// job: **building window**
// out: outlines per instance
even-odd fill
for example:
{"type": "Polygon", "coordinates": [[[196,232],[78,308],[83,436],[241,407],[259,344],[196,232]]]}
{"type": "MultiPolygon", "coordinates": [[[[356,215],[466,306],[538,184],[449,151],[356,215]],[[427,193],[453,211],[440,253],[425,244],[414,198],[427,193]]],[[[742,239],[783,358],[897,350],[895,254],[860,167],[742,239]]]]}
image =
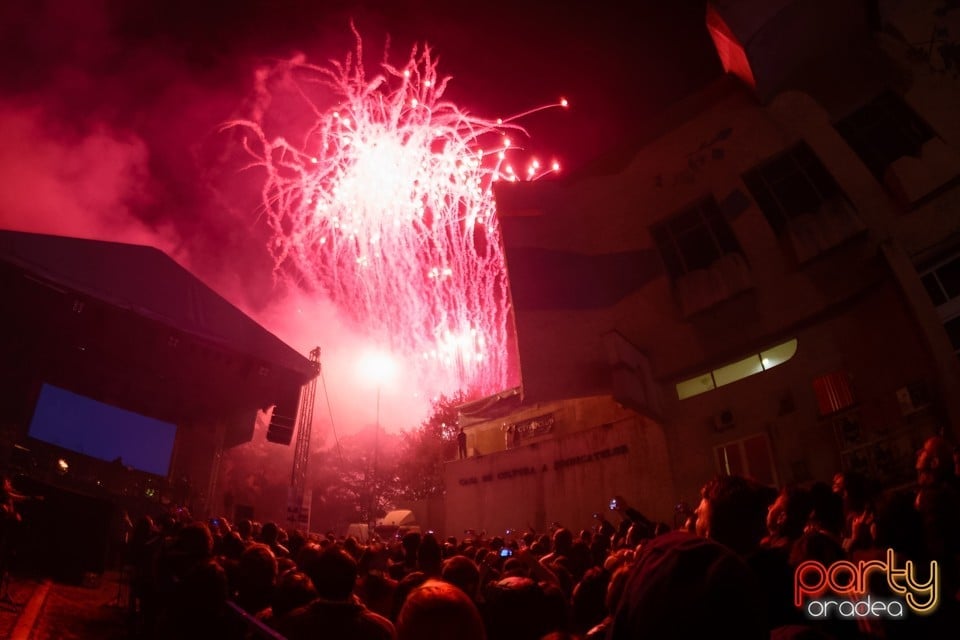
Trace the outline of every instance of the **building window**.
{"type": "Polygon", "coordinates": [[[827,423],[834,431],[841,459],[842,470],[860,474],[880,488],[903,484],[915,480],[914,453],[921,442],[916,442],[917,435],[912,428],[902,429],[891,429],[889,424],[871,424],[863,420],[857,409],[841,412],[828,419],[827,423]]]}
{"type": "Polygon", "coordinates": [[[798,263],[802,263],[839,244],[865,228],[835,180],[806,142],[800,142],[777,156],[761,164],[743,175],[742,179],[776,235],[788,243],[798,263]]]}
{"type": "Polygon", "coordinates": [[[704,374],[688,379],[676,384],[676,388],[679,400],[685,399],[771,369],[787,361],[795,355],[797,348],[797,339],[793,339],[720,367],[704,374]]]}
{"type": "Polygon", "coordinates": [[[835,181],[806,143],[801,142],[785,152],[743,175],[743,181],[776,234],[780,235],[787,231],[790,221],[803,215],[817,212],[825,201],[840,197],[840,191],[835,181]]]}
{"type": "Polygon", "coordinates": [[[751,478],[762,484],[770,486],[779,486],[778,478],[768,438],[766,434],[761,433],[742,439],[726,443],[715,447],[714,451],[717,468],[720,473],[726,475],[738,475],[751,478]]]}
{"type": "Polygon", "coordinates": [[[742,253],[739,243],[722,213],[715,199],[711,196],[700,201],[651,228],[651,234],[659,250],[669,275],[675,280],[697,269],[707,269],[723,256],[732,253],[742,253]]]}
{"type": "Polygon", "coordinates": [[[934,305],[938,308],[954,299],[960,298],[960,254],[950,258],[927,271],[922,276],[922,281],[934,305]]]}
{"type": "Polygon", "coordinates": [[[960,358],[960,315],[945,322],[944,326],[951,343],[954,349],[954,353],[960,358]]]}
{"type": "Polygon", "coordinates": [[[955,353],[960,357],[960,254],[950,257],[921,274],[921,280],[942,321],[955,353]]]}
{"type": "Polygon", "coordinates": [[[853,113],[839,121],[835,126],[837,130],[877,179],[882,183],[887,166],[903,156],[919,156],[924,143],[934,137],[934,132],[906,103],[900,96],[891,91],[887,91],[853,113]]]}
{"type": "Polygon", "coordinates": [[[658,248],[673,285],[673,292],[683,317],[690,317],[753,287],[752,274],[737,240],[713,196],[698,201],[682,211],[651,227],[651,235],[658,248]]]}

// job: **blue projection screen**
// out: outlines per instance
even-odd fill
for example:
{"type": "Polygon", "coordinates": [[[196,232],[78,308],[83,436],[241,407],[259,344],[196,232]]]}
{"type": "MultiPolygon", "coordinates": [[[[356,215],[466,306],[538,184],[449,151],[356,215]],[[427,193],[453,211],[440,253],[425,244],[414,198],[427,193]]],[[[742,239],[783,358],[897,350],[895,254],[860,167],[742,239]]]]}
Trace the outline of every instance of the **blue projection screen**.
{"type": "Polygon", "coordinates": [[[43,384],[28,431],[29,437],[105,461],[115,461],[119,458],[125,466],[164,477],[168,473],[176,432],[176,425],[112,406],[49,384],[43,384]]]}

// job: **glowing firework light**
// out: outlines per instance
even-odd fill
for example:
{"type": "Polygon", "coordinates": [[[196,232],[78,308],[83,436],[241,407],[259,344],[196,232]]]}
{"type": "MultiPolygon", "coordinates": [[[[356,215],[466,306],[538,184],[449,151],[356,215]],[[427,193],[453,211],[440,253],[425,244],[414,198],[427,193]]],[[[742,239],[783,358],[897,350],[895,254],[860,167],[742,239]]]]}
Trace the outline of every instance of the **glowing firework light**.
{"type": "MultiPolygon", "coordinates": [[[[244,147],[267,172],[262,195],[276,275],[310,291],[322,291],[350,319],[405,360],[417,376],[437,393],[468,389],[491,394],[508,385],[508,300],[506,272],[492,190],[494,181],[519,179],[506,159],[512,144],[507,134],[526,134],[514,121],[524,115],[567,102],[537,108],[506,120],[489,120],[471,116],[443,97],[449,78],[439,78],[429,47],[414,47],[404,67],[392,66],[385,57],[380,74],[368,79],[364,71],[361,38],[355,29],[356,53],[323,67],[298,58],[261,75],[264,86],[272,79],[292,90],[308,107],[312,120],[299,143],[268,134],[263,116],[227,123],[227,127],[244,127],[254,134],[244,147]]],[[[544,169],[534,160],[523,178],[534,179],[558,169],[556,164],[544,169]]]]}

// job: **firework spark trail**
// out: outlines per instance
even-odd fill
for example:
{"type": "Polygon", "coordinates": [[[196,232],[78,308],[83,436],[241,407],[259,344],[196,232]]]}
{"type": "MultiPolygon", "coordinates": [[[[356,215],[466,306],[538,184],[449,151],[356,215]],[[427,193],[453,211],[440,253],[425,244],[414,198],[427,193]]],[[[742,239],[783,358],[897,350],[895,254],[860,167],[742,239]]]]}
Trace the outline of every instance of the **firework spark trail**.
{"type": "Polygon", "coordinates": [[[348,317],[378,339],[388,339],[392,353],[403,357],[422,380],[442,381],[438,393],[467,388],[489,394],[508,386],[508,303],[506,274],[491,184],[500,179],[517,179],[507,162],[507,133],[526,135],[511,119],[493,121],[468,115],[443,97],[449,78],[439,78],[429,47],[413,48],[403,68],[382,62],[382,73],[368,80],[362,66],[362,39],[354,29],[356,52],[326,67],[311,65],[301,58],[279,66],[269,73],[295,91],[316,117],[299,146],[280,136],[269,138],[261,117],[226,123],[253,132],[245,147],[267,174],[262,193],[266,220],[273,235],[268,244],[275,263],[275,275],[328,296],[348,317]],[[318,90],[330,107],[324,109],[309,91],[318,90]],[[483,142],[496,136],[496,147],[484,149],[483,142]]]}

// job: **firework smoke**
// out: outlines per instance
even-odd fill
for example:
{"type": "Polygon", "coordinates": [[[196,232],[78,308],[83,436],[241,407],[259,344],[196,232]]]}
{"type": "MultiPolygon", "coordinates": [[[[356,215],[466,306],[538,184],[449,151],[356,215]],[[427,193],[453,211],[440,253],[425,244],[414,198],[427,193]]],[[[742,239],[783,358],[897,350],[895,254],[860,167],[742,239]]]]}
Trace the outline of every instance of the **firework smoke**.
{"type": "MultiPolygon", "coordinates": [[[[369,79],[364,72],[361,38],[355,29],[356,50],[343,61],[317,67],[300,57],[258,73],[258,99],[250,119],[230,121],[225,127],[245,130],[244,148],[267,173],[262,192],[263,213],[271,234],[268,242],[276,277],[299,288],[327,296],[349,320],[405,362],[405,370],[441,394],[464,389],[490,394],[512,385],[508,339],[509,295],[492,187],[496,180],[519,178],[508,161],[512,135],[525,136],[525,131],[510,120],[489,120],[471,116],[443,97],[449,78],[439,76],[429,47],[414,47],[403,67],[382,61],[380,73],[369,79]],[[311,115],[300,139],[271,133],[268,115],[279,88],[296,97],[311,115]]],[[[524,179],[535,179],[558,169],[555,164],[544,170],[534,160],[524,173],[524,179]]]]}

